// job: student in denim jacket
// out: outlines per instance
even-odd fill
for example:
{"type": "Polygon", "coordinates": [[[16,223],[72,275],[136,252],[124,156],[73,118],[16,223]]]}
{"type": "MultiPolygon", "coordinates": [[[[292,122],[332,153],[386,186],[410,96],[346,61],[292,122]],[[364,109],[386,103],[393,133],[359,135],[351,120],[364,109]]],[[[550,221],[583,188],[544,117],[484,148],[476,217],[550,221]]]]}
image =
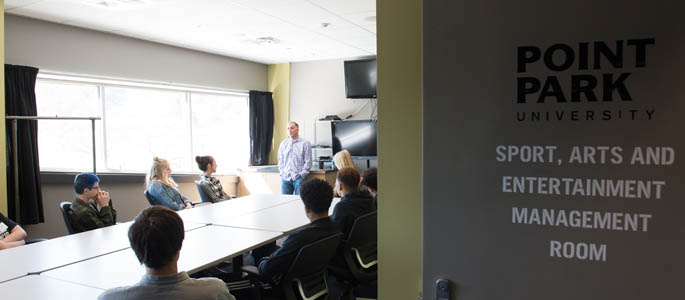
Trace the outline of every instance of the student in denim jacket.
{"type": "Polygon", "coordinates": [[[150,170],[146,178],[146,188],[153,201],[153,205],[162,205],[176,211],[191,208],[192,206],[190,202],[187,198],[182,196],[178,190],[178,186],[171,177],[171,169],[168,161],[161,158],[155,157],[150,170]]]}

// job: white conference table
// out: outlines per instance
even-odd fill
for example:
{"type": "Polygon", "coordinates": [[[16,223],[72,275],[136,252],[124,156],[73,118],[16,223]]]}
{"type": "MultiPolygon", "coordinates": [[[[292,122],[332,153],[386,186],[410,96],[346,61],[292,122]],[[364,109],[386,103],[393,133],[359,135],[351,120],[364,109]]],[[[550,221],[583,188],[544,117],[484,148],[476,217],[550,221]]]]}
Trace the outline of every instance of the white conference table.
{"type": "Polygon", "coordinates": [[[13,300],[29,300],[42,299],[61,300],[84,299],[97,299],[102,290],[86,286],[38,275],[30,275],[2,283],[0,283],[0,294],[2,299],[13,300]]]}
{"type": "MultiPolygon", "coordinates": [[[[273,241],[283,235],[279,232],[275,232],[218,226],[205,226],[186,233],[178,264],[179,271],[185,271],[191,274],[273,241]]],[[[137,283],[145,272],[144,267],[140,265],[132,249],[128,248],[124,250],[73,264],[42,273],[41,276],[64,280],[101,289],[108,289],[113,287],[131,285],[137,283]]]]}
{"type": "MultiPolygon", "coordinates": [[[[0,284],[18,281],[7,287],[13,291],[17,291],[22,283],[31,281],[41,287],[29,299],[40,299],[41,292],[50,294],[53,289],[58,296],[65,284],[58,281],[100,290],[137,283],[145,272],[144,267],[140,265],[128,242],[127,233],[130,222],[78,234],[71,235],[34,244],[10,249],[0,252],[0,266],[4,266],[0,274],[0,284]],[[42,276],[53,280],[35,279],[42,276]]],[[[252,195],[178,212],[184,222],[186,234],[178,265],[180,271],[194,273],[258,247],[271,242],[309,224],[301,198],[295,195],[252,195]]],[[[332,212],[334,207],[341,199],[335,198],[328,212],[332,212]]]]}
{"type": "Polygon", "coordinates": [[[288,203],[297,201],[301,201],[299,195],[258,194],[255,194],[216,203],[209,205],[199,206],[192,209],[184,210],[178,212],[182,219],[187,222],[193,222],[209,224],[219,224],[224,221],[232,218],[267,209],[288,203]]]}
{"type": "MultiPolygon", "coordinates": [[[[271,207],[232,218],[217,219],[211,224],[216,225],[252,229],[282,232],[284,235],[294,231],[303,227],[310,223],[309,219],[306,216],[303,202],[301,201],[292,201],[279,205],[271,207]]],[[[335,206],[340,200],[340,198],[334,198],[329,209],[331,215],[335,206]]]]}
{"type": "MultiPolygon", "coordinates": [[[[32,273],[37,273],[99,256],[129,248],[128,229],[133,222],[126,222],[98,229],[48,240],[41,242],[8,249],[0,251],[0,282],[6,281],[32,273]]],[[[185,229],[190,230],[204,226],[205,224],[189,222],[184,222],[185,229]]]]}

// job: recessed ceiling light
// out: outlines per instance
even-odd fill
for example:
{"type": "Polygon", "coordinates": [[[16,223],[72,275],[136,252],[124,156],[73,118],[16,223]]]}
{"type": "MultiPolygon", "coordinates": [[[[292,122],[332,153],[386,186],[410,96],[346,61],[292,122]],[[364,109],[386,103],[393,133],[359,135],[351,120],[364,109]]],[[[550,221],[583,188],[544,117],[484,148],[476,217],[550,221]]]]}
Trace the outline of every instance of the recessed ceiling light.
{"type": "Polygon", "coordinates": [[[266,44],[275,44],[280,43],[280,40],[274,37],[266,36],[268,37],[260,37],[253,40],[246,40],[245,42],[251,43],[259,45],[266,44]]]}

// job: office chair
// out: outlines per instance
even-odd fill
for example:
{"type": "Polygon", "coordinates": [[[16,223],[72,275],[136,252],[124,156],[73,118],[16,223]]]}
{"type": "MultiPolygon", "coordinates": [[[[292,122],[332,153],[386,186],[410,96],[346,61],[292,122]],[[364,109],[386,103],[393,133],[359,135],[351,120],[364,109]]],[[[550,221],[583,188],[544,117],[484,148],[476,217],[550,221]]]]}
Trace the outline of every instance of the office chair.
{"type": "Polygon", "coordinates": [[[70,214],[71,210],[70,205],[71,207],[71,202],[63,201],[65,202],[61,202],[59,206],[67,229],[69,234],[73,234],[76,233],[71,224],[70,219],[70,214]]]}
{"type": "Polygon", "coordinates": [[[197,185],[198,192],[200,196],[202,202],[210,202],[209,198],[207,196],[202,188],[200,181],[195,181],[196,187],[197,185]]]}
{"type": "MultiPolygon", "coordinates": [[[[332,258],[334,257],[342,235],[338,233],[309,244],[301,248],[289,269],[282,277],[279,284],[287,300],[296,300],[301,299],[305,300],[324,299],[328,299],[327,267],[332,258]]],[[[268,281],[271,279],[265,279],[260,277],[258,268],[254,266],[243,266],[242,270],[250,274],[255,275],[263,281],[268,281]]]]}
{"type": "Polygon", "coordinates": [[[350,232],[348,239],[345,244],[342,252],[346,267],[335,265],[328,266],[331,273],[342,281],[346,283],[346,293],[350,299],[354,299],[354,290],[359,284],[370,283],[377,280],[377,212],[376,211],[357,217],[350,232]]]}
{"type": "MultiPolygon", "coordinates": [[[[150,195],[149,190],[146,189],[144,192],[145,197],[151,206],[157,205],[161,205],[150,195]]],[[[191,206],[195,206],[199,204],[203,202],[191,202],[191,206]]],[[[210,203],[207,204],[211,204],[211,201],[210,203]]],[[[204,199],[203,200],[204,202],[204,199]]]]}
{"type": "Polygon", "coordinates": [[[150,205],[154,206],[155,204],[156,206],[156,201],[154,199],[150,194],[148,190],[146,189],[144,192],[144,194],[146,198],[150,205]]]}

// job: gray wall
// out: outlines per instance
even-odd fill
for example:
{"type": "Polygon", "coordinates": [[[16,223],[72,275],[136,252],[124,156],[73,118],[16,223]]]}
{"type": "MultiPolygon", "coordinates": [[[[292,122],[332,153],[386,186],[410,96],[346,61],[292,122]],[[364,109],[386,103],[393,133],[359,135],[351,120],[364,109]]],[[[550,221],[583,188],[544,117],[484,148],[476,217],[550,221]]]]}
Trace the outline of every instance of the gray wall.
{"type": "Polygon", "coordinates": [[[47,22],[13,15],[5,14],[5,63],[37,67],[44,70],[172,83],[240,90],[267,90],[267,65],[246,61],[121,36],[47,22]]]}
{"type": "MultiPolygon", "coordinates": [[[[11,15],[5,13],[5,63],[32,66],[45,70],[79,74],[211,87],[238,90],[267,90],[267,69],[266,65],[120,36],[11,15]]],[[[41,237],[50,238],[67,234],[58,207],[59,202],[73,200],[74,196],[73,188],[71,183],[63,184],[46,184],[42,186],[45,223],[25,227],[31,238],[41,237]]],[[[143,195],[143,177],[139,176],[135,183],[126,184],[102,182],[103,188],[109,191],[114,201],[114,206],[118,212],[118,221],[129,221],[142,209],[148,206],[143,195]]],[[[194,183],[180,183],[180,189],[182,194],[194,201],[200,201],[194,183]]]]}
{"type": "MultiPolygon", "coordinates": [[[[424,299],[435,299],[435,282],[440,277],[451,281],[452,299],[681,299],[685,293],[682,271],[685,267],[685,224],[682,219],[685,172],[681,159],[685,145],[682,135],[685,91],[682,87],[685,80],[685,24],[681,16],[685,6],[682,1],[517,1],[495,0],[480,1],[424,0],[423,61],[424,65],[423,204],[424,211],[423,282],[424,299]],[[663,194],[647,196],[585,194],[579,191],[547,193],[545,188],[512,193],[504,183],[505,176],[560,178],[579,178],[586,187],[586,179],[664,181],[663,194]],[[547,151],[542,161],[498,160],[497,145],[557,146],[551,160],[547,151]],[[527,96],[527,103],[517,103],[517,83],[519,78],[532,77],[541,81],[541,89],[555,90],[555,85],[544,86],[557,77],[565,102],[558,93],[539,99],[540,91],[527,96]],[[579,146],[598,151],[600,146],[621,147],[623,161],[602,161],[598,154],[593,161],[577,162],[572,159],[573,148],[579,146]],[[675,161],[666,160],[661,164],[630,163],[636,148],[669,147],[675,150],[675,161]],[[555,44],[565,44],[574,56],[568,69],[548,67],[543,62],[546,51],[555,44]],[[590,76],[599,82],[594,90],[599,99],[591,102],[586,94],[573,102],[572,79],[574,75],[590,76]],[[540,47],[542,53],[539,60],[520,69],[519,47],[540,47]],[[596,41],[605,43],[612,52],[622,45],[623,51],[613,66],[606,57],[595,58],[596,41]],[[553,225],[545,224],[542,214],[535,220],[532,210],[537,208],[568,216],[568,226],[555,216],[553,225]],[[608,230],[595,221],[594,214],[618,213],[619,226],[608,230]],[[648,225],[642,220],[637,228],[624,227],[623,215],[649,215],[648,225]],[[653,39],[642,58],[628,40],[653,39]],[[619,89],[610,90],[617,77],[630,73],[623,83],[631,98],[619,95],[619,89]],[[573,225],[573,212],[589,212],[588,222],[573,225]],[[513,213],[514,207],[527,208],[529,217],[520,222],[513,213]],[[542,113],[542,120],[531,120],[531,112],[542,113]],[[526,112],[526,119],[518,121],[517,114],[526,112]],[[606,73],[614,77],[609,82],[603,82],[606,73]],[[597,256],[590,255],[588,250],[594,245],[597,256]],[[651,119],[645,111],[654,111],[651,119]]],[[[567,57],[559,50],[548,57],[552,65],[561,65],[567,57]]]]}

